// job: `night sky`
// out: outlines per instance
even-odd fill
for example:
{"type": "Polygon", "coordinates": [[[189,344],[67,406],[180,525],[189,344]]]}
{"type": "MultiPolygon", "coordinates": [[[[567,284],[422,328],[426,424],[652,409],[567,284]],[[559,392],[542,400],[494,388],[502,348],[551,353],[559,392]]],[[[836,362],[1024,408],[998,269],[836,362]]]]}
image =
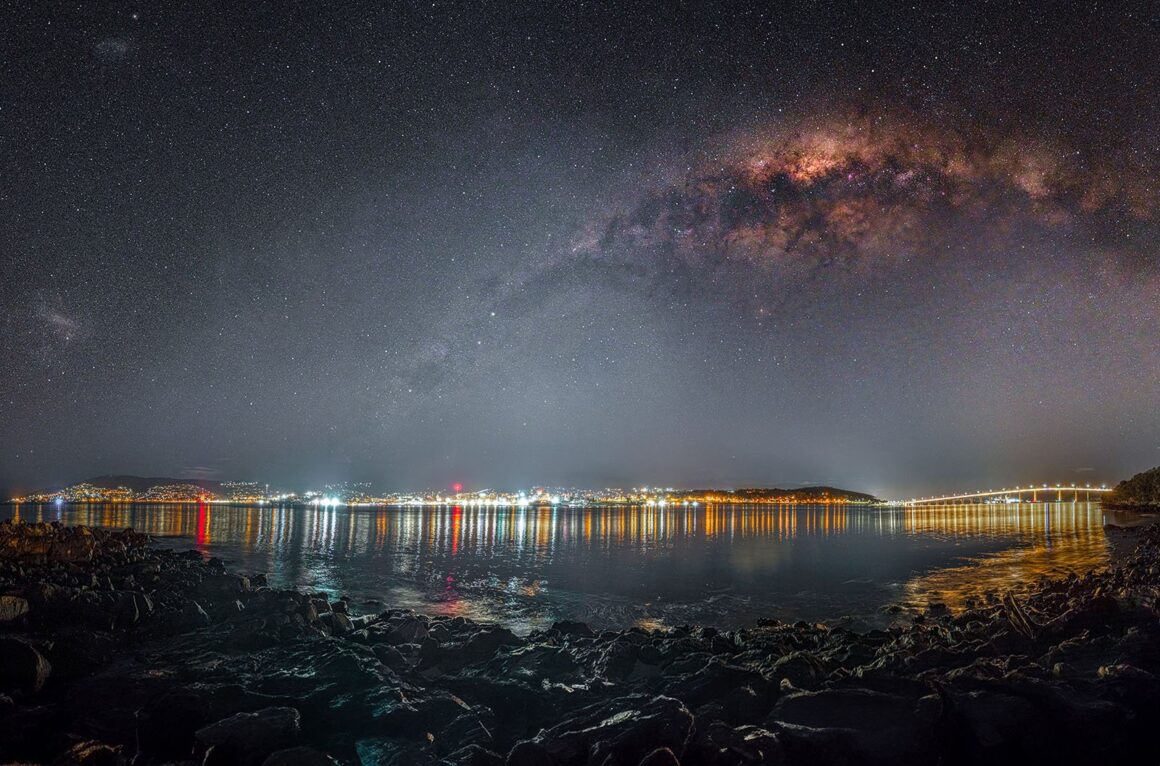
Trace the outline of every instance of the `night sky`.
{"type": "Polygon", "coordinates": [[[108,472],[260,480],[295,488],[326,481],[367,480],[382,488],[651,485],[722,486],[828,483],[890,496],[1037,481],[1111,482],[1160,463],[1160,13],[1153,3],[684,4],[502,2],[486,3],[29,3],[7,10],[0,41],[0,488],[54,485],[108,472]]]}

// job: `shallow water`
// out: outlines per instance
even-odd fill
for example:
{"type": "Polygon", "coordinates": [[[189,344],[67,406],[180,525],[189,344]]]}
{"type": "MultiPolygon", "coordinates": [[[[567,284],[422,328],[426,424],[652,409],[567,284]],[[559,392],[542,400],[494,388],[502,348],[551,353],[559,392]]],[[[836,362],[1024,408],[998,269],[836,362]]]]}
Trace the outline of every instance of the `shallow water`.
{"type": "Polygon", "coordinates": [[[884,608],[894,603],[913,610],[936,600],[955,608],[987,591],[1026,588],[1039,576],[1082,572],[1108,565],[1109,546],[1099,505],[1083,503],[1042,503],[886,510],[835,506],[729,506],[658,508],[517,509],[513,508],[248,508],[217,505],[101,505],[0,507],[0,516],[142,530],[175,547],[193,547],[225,560],[233,570],[267,574],[271,585],[346,595],[369,610],[377,603],[503,623],[522,633],[563,618],[584,620],[599,627],[651,626],[704,623],[727,627],[751,623],[761,617],[847,622],[855,627],[881,626],[896,618],[884,608]]]}

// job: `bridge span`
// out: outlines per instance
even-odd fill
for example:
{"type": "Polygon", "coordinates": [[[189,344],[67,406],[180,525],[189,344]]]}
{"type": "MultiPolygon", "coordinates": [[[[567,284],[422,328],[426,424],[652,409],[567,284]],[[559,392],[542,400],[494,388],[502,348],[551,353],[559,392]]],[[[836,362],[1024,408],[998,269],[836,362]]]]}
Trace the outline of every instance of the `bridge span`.
{"type": "Polygon", "coordinates": [[[1074,485],[1049,485],[1017,487],[940,496],[916,498],[896,502],[897,504],[910,507],[920,505],[961,504],[997,498],[1001,501],[1013,502],[1090,502],[1094,493],[1096,500],[1100,494],[1113,491],[1108,487],[1078,486],[1074,485]]]}

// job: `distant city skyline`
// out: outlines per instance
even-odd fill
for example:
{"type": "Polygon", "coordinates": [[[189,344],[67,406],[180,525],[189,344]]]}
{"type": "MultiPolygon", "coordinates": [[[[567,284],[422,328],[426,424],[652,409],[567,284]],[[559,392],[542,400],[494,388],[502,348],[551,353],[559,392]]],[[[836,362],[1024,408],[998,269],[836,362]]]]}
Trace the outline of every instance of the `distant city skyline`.
{"type": "Polygon", "coordinates": [[[830,497],[852,501],[928,502],[933,500],[980,501],[1049,500],[1053,491],[1061,502],[1066,491],[1073,500],[1089,500],[1110,489],[1116,482],[1061,482],[990,484],[984,489],[946,491],[932,495],[899,496],[882,495],[853,488],[827,484],[726,486],[695,486],[638,483],[622,487],[597,487],[561,484],[532,483],[521,487],[480,486],[471,488],[457,481],[443,487],[386,487],[370,482],[335,482],[312,487],[273,484],[261,481],[107,475],[68,484],[0,495],[0,502],[31,503],[76,502],[179,502],[308,503],[328,505],[433,504],[478,502],[502,505],[555,504],[665,504],[665,500],[716,502],[810,502],[811,498],[828,502],[830,497]]]}

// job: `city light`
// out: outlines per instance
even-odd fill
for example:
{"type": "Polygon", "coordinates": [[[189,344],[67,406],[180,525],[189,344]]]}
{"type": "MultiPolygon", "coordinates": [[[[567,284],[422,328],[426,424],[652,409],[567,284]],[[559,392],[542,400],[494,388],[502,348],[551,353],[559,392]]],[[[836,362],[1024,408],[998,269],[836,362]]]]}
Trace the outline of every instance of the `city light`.
{"type": "Polygon", "coordinates": [[[276,489],[259,482],[206,482],[206,486],[190,483],[169,483],[135,490],[124,486],[102,487],[83,482],[63,489],[13,498],[12,502],[37,504],[132,503],[196,503],[242,506],[283,506],[306,505],[331,509],[342,507],[432,507],[461,506],[483,508],[513,508],[547,507],[582,508],[591,506],[696,507],[703,505],[877,505],[900,506],[932,505],[975,501],[993,503],[1081,501],[1112,491],[1107,485],[1045,484],[885,501],[864,494],[820,487],[791,490],[771,488],[686,490],[656,487],[587,489],[571,487],[535,487],[513,491],[482,489],[469,492],[415,491],[375,492],[369,483],[342,483],[296,492],[276,489]]]}

